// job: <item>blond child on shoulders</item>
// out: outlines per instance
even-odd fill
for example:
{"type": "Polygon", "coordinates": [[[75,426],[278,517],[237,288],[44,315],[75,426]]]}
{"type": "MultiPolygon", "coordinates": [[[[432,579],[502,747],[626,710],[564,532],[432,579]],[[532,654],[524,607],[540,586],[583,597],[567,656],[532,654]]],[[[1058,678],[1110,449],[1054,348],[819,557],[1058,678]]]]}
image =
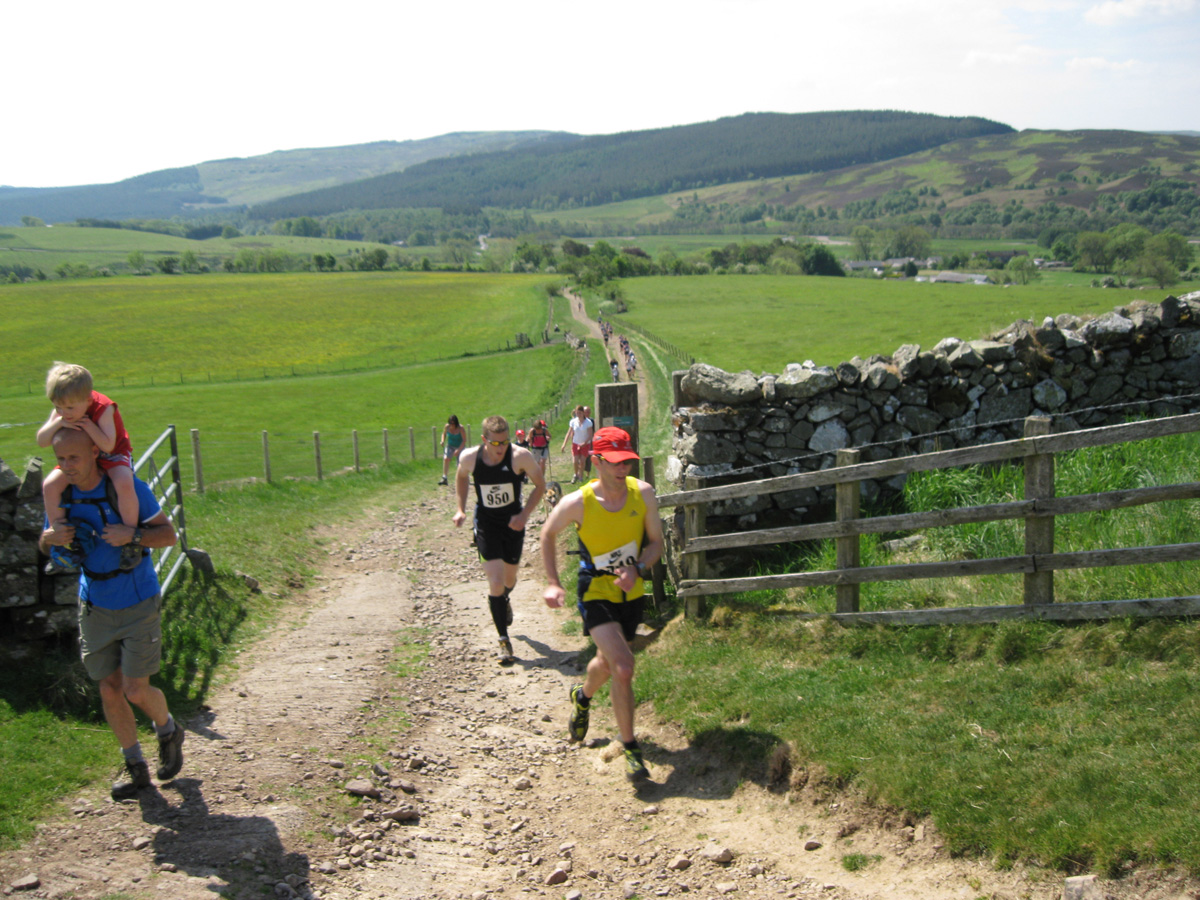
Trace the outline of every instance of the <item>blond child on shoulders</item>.
{"type": "MultiPolygon", "coordinates": [[[[93,389],[91,372],[81,366],[56,361],[47,374],[46,392],[55,409],[37,432],[38,446],[49,447],[56,432],[64,428],[84,431],[100,449],[98,463],[115,487],[121,523],[135,529],[138,525],[139,503],[135,492],[131,444],[116,403],[93,389]]],[[[60,503],[67,483],[64,473],[57,466],[43,481],[43,495],[47,520],[51,527],[68,522],[60,503]]],[[[120,570],[127,571],[137,567],[142,555],[141,546],[131,543],[122,547],[120,570]]],[[[54,560],[63,568],[63,560],[54,560]]]]}

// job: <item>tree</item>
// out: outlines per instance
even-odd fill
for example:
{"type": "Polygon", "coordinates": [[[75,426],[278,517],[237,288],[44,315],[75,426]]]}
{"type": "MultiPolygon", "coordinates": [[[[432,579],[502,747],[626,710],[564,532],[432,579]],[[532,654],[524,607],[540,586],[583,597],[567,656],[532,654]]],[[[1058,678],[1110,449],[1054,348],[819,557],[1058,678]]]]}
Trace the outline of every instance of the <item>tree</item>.
{"type": "Polygon", "coordinates": [[[1131,261],[1139,257],[1142,253],[1147,240],[1152,236],[1148,230],[1138,225],[1131,223],[1124,223],[1109,230],[1106,234],[1108,239],[1105,246],[1106,252],[1110,262],[1131,261]]]}
{"type": "Polygon", "coordinates": [[[133,250],[128,255],[127,260],[131,269],[136,273],[142,272],[145,267],[145,257],[143,252],[139,250],[133,250]]]}
{"type": "Polygon", "coordinates": [[[226,225],[222,228],[221,237],[227,240],[239,237],[241,236],[241,232],[235,227],[231,225],[226,225]]]}
{"type": "Polygon", "coordinates": [[[851,238],[858,254],[859,259],[865,260],[871,258],[871,254],[876,237],[875,231],[866,225],[861,225],[854,228],[851,233],[851,238]]]}
{"type": "Polygon", "coordinates": [[[929,255],[932,245],[932,237],[925,229],[914,225],[903,225],[893,233],[888,252],[891,257],[921,257],[929,255]]]}
{"type": "Polygon", "coordinates": [[[181,254],[180,261],[181,268],[185,272],[195,272],[199,267],[198,259],[194,251],[188,249],[181,254]]]}
{"type": "Polygon", "coordinates": [[[1005,270],[1015,283],[1025,285],[1040,277],[1040,272],[1032,258],[1027,255],[1013,256],[1005,266],[1005,270]]]}
{"type": "Polygon", "coordinates": [[[1100,232],[1085,231],[1077,233],[1074,240],[1074,248],[1079,266],[1086,269],[1091,268],[1095,273],[1107,270],[1111,261],[1107,250],[1108,238],[1100,232]]]}
{"type": "Polygon", "coordinates": [[[1156,254],[1169,260],[1178,270],[1186,270],[1191,264],[1194,253],[1194,248],[1184,236],[1172,230],[1162,232],[1147,239],[1144,246],[1144,252],[1156,254]]]}
{"type": "Polygon", "coordinates": [[[22,225],[26,227],[45,227],[45,223],[42,219],[35,216],[23,215],[21,218],[22,225]]]}
{"type": "Polygon", "coordinates": [[[180,258],[173,256],[165,256],[158,258],[155,262],[156,266],[165,274],[174,274],[178,270],[180,263],[180,258]]]}
{"type": "Polygon", "coordinates": [[[1174,262],[1165,254],[1153,251],[1148,247],[1133,261],[1130,267],[1130,273],[1138,277],[1146,278],[1152,281],[1161,289],[1178,282],[1178,269],[1174,262]]]}

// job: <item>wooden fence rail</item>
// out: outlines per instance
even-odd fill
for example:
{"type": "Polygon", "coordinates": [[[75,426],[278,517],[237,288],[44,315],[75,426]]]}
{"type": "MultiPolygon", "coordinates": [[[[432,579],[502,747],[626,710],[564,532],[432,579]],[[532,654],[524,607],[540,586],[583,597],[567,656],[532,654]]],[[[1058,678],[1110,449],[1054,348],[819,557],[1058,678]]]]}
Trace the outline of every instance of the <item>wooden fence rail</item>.
{"type": "Polygon", "coordinates": [[[1027,418],[1023,439],[866,463],[858,462],[858,450],[839,451],[837,465],[826,470],[708,488],[689,478],[686,490],[661,496],[660,508],[683,507],[682,577],[678,592],[689,615],[699,612],[699,597],[742,591],[831,584],[837,587],[837,619],[845,622],[914,624],[935,622],[996,621],[1020,616],[1057,619],[1200,614],[1200,597],[1168,598],[1054,605],[1054,571],[1065,569],[1136,565],[1200,559],[1200,543],[1106,549],[1065,553],[1054,551],[1054,525],[1056,516],[1109,510],[1200,497],[1200,482],[1060,497],[1054,496],[1055,453],[1200,431],[1200,413],[1051,435],[1049,418],[1027,418]],[[1021,458],[1026,466],[1024,500],[926,512],[860,518],[860,480],[1021,458]],[[1002,520],[1024,520],[1026,553],[1020,556],[927,563],[862,567],[859,560],[859,539],[865,535],[1002,520]],[[1018,607],[988,606],[954,609],[904,610],[864,613],[859,610],[858,585],[888,581],[1022,573],[1025,603],[1018,607]],[[705,509],[710,502],[832,485],[837,491],[835,522],[707,536],[705,509]],[[703,578],[707,551],[822,539],[837,541],[835,570],[723,579],[703,578]]]}

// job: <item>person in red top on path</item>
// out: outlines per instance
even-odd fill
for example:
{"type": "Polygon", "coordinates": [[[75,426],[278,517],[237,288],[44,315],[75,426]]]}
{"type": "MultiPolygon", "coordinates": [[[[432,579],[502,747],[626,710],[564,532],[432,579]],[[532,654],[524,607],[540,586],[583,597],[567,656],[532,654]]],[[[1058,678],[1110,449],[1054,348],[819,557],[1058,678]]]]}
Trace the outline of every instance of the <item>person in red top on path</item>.
{"type": "MultiPolygon", "coordinates": [[[[46,392],[55,409],[36,434],[39,447],[51,447],[54,435],[62,428],[86,432],[100,450],[98,462],[115,487],[121,523],[135,529],[138,524],[138,504],[132,467],[132,446],[116,403],[106,396],[94,390],[91,373],[82,366],[56,361],[47,374],[46,392]]],[[[55,468],[43,482],[43,496],[47,520],[51,526],[68,523],[61,504],[67,480],[61,469],[55,468]]],[[[65,552],[53,557],[48,569],[51,573],[72,571],[77,568],[76,551],[68,544],[65,552]]],[[[122,548],[119,570],[130,571],[141,562],[141,547],[131,543],[122,548]]]]}
{"type": "Polygon", "coordinates": [[[544,420],[539,420],[530,430],[527,437],[530,451],[539,464],[544,478],[549,460],[550,440],[550,434],[544,420]]]}

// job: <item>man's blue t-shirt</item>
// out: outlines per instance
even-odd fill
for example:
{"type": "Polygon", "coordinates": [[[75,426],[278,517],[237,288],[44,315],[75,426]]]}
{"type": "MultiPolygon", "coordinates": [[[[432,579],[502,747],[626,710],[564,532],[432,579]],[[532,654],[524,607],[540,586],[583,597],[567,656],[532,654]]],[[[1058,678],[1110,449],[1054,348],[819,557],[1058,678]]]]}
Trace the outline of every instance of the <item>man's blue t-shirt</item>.
{"type": "MultiPolygon", "coordinates": [[[[151,556],[145,555],[133,571],[102,580],[94,580],[87,573],[107,573],[119,569],[120,548],[111,546],[100,537],[106,522],[121,524],[120,513],[110,506],[106,496],[105,475],[94,489],[85,492],[72,485],[73,500],[99,500],[101,504],[73,502],[68,511],[68,521],[76,530],[76,541],[84,553],[79,590],[80,599],[102,608],[115,610],[127,608],[159,593],[159,585],[151,556]]],[[[161,509],[152,489],[141,480],[134,478],[139,507],[138,523],[144,523],[158,515],[161,509]]]]}

